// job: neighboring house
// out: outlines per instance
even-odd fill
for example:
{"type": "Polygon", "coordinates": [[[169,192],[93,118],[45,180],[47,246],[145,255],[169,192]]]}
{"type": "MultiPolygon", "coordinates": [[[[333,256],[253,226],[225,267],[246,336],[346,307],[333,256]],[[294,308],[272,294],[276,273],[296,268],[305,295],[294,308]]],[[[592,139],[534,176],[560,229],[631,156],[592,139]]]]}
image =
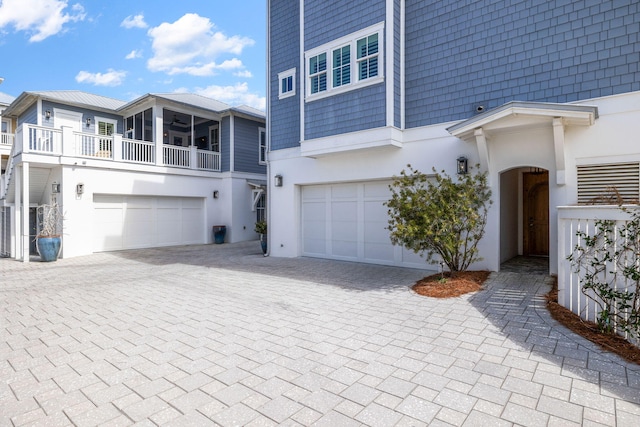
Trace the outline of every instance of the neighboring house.
{"type": "Polygon", "coordinates": [[[3,212],[2,254],[27,261],[34,252],[33,242],[36,231],[36,206],[57,201],[64,215],[63,244],[62,256],[67,257],[124,249],[212,243],[212,226],[225,225],[227,243],[255,239],[254,223],[264,217],[266,176],[265,153],[265,118],[263,113],[249,107],[232,107],[212,99],[192,94],[148,94],[129,103],[80,91],[36,91],[22,93],[3,111],[3,123],[8,118],[16,127],[10,155],[2,157],[3,173],[0,182],[0,207],[3,212]]]}
{"type": "Polygon", "coordinates": [[[640,120],[640,2],[629,0],[590,3],[565,1],[519,2],[492,0],[466,1],[354,0],[268,0],[268,147],[270,192],[269,239],[271,256],[310,256],[393,265],[424,267],[424,260],[390,243],[387,229],[388,183],[408,164],[428,174],[434,167],[455,177],[458,161],[487,172],[493,200],[485,233],[479,248],[484,260],[473,267],[499,271],[501,263],[520,254],[550,257],[550,273],[555,273],[566,254],[558,252],[558,206],[589,203],[613,184],[630,200],[639,198],[640,120]]]}

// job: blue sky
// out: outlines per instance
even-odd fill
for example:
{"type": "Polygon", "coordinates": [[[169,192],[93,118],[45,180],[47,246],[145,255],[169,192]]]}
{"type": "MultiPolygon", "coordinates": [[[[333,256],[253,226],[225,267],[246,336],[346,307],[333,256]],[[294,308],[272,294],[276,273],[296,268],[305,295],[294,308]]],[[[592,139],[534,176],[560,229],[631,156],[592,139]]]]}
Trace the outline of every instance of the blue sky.
{"type": "Polygon", "coordinates": [[[265,109],[266,0],[243,0],[233,1],[209,0],[0,0],[0,77],[4,78],[0,91],[15,97],[26,90],[80,90],[128,101],[147,93],[192,92],[211,97],[235,106],[243,104],[265,109]]]}

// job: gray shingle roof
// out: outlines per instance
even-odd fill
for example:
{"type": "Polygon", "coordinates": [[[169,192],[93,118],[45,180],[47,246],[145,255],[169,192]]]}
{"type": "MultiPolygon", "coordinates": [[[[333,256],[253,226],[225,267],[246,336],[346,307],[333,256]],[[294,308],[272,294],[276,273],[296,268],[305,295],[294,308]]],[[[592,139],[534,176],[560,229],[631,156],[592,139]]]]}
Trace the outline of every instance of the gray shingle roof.
{"type": "Polygon", "coordinates": [[[9,105],[15,98],[13,96],[0,92],[0,104],[9,105]]]}

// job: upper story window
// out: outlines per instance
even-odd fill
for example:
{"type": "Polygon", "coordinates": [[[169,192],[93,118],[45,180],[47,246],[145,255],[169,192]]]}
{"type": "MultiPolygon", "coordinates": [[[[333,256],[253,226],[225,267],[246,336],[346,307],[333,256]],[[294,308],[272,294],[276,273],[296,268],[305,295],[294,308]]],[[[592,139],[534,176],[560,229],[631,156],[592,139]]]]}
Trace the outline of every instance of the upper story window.
{"type": "Polygon", "coordinates": [[[310,89],[312,94],[323,92],[327,90],[327,78],[326,80],[327,68],[326,53],[321,53],[321,54],[311,57],[309,61],[309,67],[310,89]]]}
{"type": "Polygon", "coordinates": [[[296,69],[295,68],[282,72],[278,74],[278,79],[280,83],[279,90],[279,99],[294,96],[296,93],[296,84],[295,79],[296,69]]]}
{"type": "Polygon", "coordinates": [[[259,164],[266,164],[266,154],[267,150],[266,137],[266,132],[265,128],[259,128],[259,164]]]}
{"type": "Polygon", "coordinates": [[[219,153],[220,151],[219,130],[219,125],[214,125],[216,126],[211,126],[209,127],[211,146],[211,151],[219,153]]]}
{"type": "Polygon", "coordinates": [[[373,84],[382,82],[384,78],[383,71],[383,38],[384,24],[380,23],[305,52],[306,74],[306,101],[311,101],[373,84]]]}

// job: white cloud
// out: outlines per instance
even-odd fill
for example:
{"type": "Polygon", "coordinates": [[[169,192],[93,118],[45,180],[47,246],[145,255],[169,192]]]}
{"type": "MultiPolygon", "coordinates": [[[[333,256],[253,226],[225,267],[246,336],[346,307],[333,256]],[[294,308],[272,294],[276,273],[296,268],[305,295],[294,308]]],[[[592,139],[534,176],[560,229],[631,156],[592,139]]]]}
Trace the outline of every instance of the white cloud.
{"type": "Polygon", "coordinates": [[[80,4],[75,4],[71,6],[71,13],[65,13],[64,11],[68,6],[68,0],[3,0],[0,4],[0,29],[12,25],[16,31],[25,31],[32,34],[28,41],[33,42],[39,42],[51,36],[64,31],[63,26],[69,22],[75,22],[84,20],[86,16],[84,9],[80,4]]]}
{"type": "Polygon", "coordinates": [[[79,83],[85,83],[92,84],[95,86],[118,86],[123,83],[123,81],[127,73],[124,71],[118,71],[110,69],[105,73],[90,73],[86,71],[81,71],[76,75],[75,80],[79,83]]]}
{"type": "Polygon", "coordinates": [[[196,76],[209,76],[214,74],[216,70],[229,70],[243,67],[240,60],[236,58],[223,61],[220,65],[215,62],[216,58],[223,54],[229,54],[240,55],[243,49],[254,44],[254,40],[246,37],[236,36],[229,37],[219,31],[213,32],[214,25],[209,19],[198,15],[190,13],[183,16],[174,23],[163,23],[156,27],[149,29],[148,34],[152,40],[153,57],[147,61],[148,70],[155,72],[165,72],[171,75],[184,73],[196,76]]]}
{"type": "Polygon", "coordinates": [[[261,96],[256,93],[250,93],[248,84],[245,82],[243,83],[238,83],[233,86],[220,86],[214,85],[203,88],[196,88],[196,93],[205,96],[236,106],[241,105],[248,105],[263,111],[266,109],[266,98],[261,96]]]}
{"type": "Polygon", "coordinates": [[[144,16],[141,14],[133,16],[128,16],[124,19],[120,25],[125,28],[129,29],[134,28],[141,28],[143,29],[148,27],[148,24],[144,20],[144,16]]]}
{"type": "Polygon", "coordinates": [[[234,73],[234,77],[235,76],[243,78],[252,78],[253,76],[253,74],[248,70],[241,70],[239,71],[234,73]]]}
{"type": "Polygon", "coordinates": [[[133,59],[142,57],[142,51],[136,50],[132,50],[130,53],[125,56],[125,59],[133,59]]]}

